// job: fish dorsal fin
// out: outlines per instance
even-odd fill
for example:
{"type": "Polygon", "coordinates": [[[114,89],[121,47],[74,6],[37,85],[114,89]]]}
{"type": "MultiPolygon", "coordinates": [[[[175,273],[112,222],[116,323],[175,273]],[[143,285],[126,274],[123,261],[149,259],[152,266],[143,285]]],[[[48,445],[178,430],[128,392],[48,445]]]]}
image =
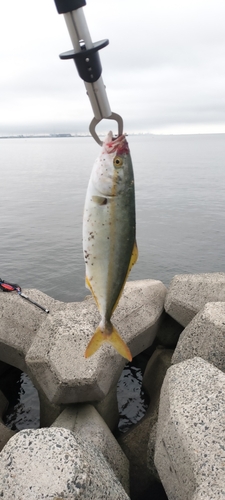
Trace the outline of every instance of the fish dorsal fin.
{"type": "Polygon", "coordinates": [[[138,258],[138,249],[136,241],[135,240],[132,252],[130,261],[125,279],[119,295],[113,308],[112,313],[114,312],[117,306],[123,291],[125,285],[129,274],[133,266],[136,262],[138,258]]]}

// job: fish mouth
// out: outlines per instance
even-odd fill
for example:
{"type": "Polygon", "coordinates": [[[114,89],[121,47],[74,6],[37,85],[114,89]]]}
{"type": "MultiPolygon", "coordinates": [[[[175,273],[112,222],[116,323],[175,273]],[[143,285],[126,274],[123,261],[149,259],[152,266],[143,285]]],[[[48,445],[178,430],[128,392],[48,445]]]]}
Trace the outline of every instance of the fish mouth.
{"type": "Polygon", "coordinates": [[[121,135],[117,137],[113,137],[113,134],[111,130],[106,137],[103,146],[104,151],[109,154],[111,153],[115,153],[119,155],[128,154],[129,154],[129,147],[126,138],[125,134],[121,135]]]}

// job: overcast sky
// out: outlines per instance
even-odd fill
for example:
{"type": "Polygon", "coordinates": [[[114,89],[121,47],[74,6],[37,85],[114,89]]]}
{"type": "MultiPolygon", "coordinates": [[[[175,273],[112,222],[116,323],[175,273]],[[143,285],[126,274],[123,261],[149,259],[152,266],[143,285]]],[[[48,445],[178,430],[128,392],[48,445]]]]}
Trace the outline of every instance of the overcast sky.
{"type": "MultiPolygon", "coordinates": [[[[96,41],[106,38],[110,41],[109,46],[100,51],[103,70],[102,76],[106,87],[111,109],[123,116],[126,132],[175,133],[210,133],[225,132],[225,0],[143,0],[139,2],[130,0],[88,0],[84,10],[92,40],[96,41]]],[[[87,132],[93,113],[83,82],[78,75],[73,61],[60,61],[59,53],[73,49],[63,15],[58,14],[53,0],[11,0],[1,5],[0,29],[0,134],[39,132],[87,132]]]]}

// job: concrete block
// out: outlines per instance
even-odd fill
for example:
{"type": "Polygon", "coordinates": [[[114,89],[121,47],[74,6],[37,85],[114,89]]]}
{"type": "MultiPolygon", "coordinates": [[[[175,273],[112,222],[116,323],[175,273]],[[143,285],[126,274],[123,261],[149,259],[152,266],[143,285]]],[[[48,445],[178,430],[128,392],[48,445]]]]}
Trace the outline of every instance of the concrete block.
{"type": "Polygon", "coordinates": [[[165,302],[165,309],[167,313],[179,323],[185,327],[186,327],[193,318],[204,306],[207,302],[221,302],[225,301],[225,273],[219,272],[221,273],[214,273],[177,275],[173,278],[169,287],[165,302]]]}
{"type": "Polygon", "coordinates": [[[36,379],[42,390],[46,395],[50,402],[56,405],[87,401],[95,401],[103,399],[109,391],[111,387],[115,385],[125,363],[124,359],[107,346],[100,349],[92,358],[84,359],[85,349],[98,322],[98,311],[91,297],[81,303],[68,303],[65,311],[59,311],[49,316],[38,332],[26,357],[26,362],[31,373],[34,384],[36,379]]]}
{"type": "Polygon", "coordinates": [[[170,316],[166,313],[164,313],[162,317],[162,321],[160,325],[159,329],[157,333],[156,340],[157,344],[158,344],[167,348],[175,348],[176,345],[179,339],[180,335],[183,330],[183,327],[176,321],[170,316]]]}
{"type": "Polygon", "coordinates": [[[157,347],[148,362],[143,376],[143,387],[145,391],[148,395],[151,402],[158,401],[162,384],[168,368],[170,367],[171,361],[172,356],[174,351],[171,349],[166,349],[162,347],[157,347]]]}
{"type": "MultiPolygon", "coordinates": [[[[32,380],[36,379],[50,401],[56,404],[64,404],[88,401],[99,401],[105,397],[118,380],[126,361],[108,344],[104,344],[92,358],[84,359],[84,353],[87,345],[100,320],[97,308],[91,296],[82,302],[67,304],[63,311],[59,310],[49,315],[38,331],[26,356],[26,362],[29,369],[32,373],[32,380]]],[[[137,354],[148,347],[154,340],[161,317],[166,292],[166,288],[161,282],[154,280],[145,280],[127,283],[119,304],[113,316],[113,322],[130,348],[133,355],[137,354]]]]}
{"type": "Polygon", "coordinates": [[[5,412],[8,406],[8,402],[3,393],[0,390],[0,451],[1,451],[10,438],[15,434],[15,431],[13,431],[6,426],[2,420],[5,412]]]}
{"type": "Polygon", "coordinates": [[[224,488],[218,487],[215,485],[211,485],[210,488],[210,492],[208,486],[208,481],[206,478],[205,484],[203,483],[196,491],[193,496],[192,500],[224,500],[225,496],[225,486],[224,484],[224,488]]]}
{"type": "Polygon", "coordinates": [[[170,367],[173,350],[161,348],[157,348],[149,360],[144,373],[143,380],[143,388],[148,395],[150,400],[150,404],[146,414],[146,418],[149,422],[148,434],[146,436],[146,443],[145,454],[147,457],[146,465],[151,476],[159,480],[158,475],[154,462],[154,457],[156,437],[156,429],[158,418],[158,414],[160,395],[161,388],[168,368],[170,367]]]}
{"type": "Polygon", "coordinates": [[[203,483],[196,491],[193,496],[192,500],[224,500],[225,496],[225,485],[224,488],[218,487],[215,485],[211,485],[209,490],[208,486],[208,482],[206,478],[205,484],[203,483]]]}
{"type": "Polygon", "coordinates": [[[96,409],[103,419],[111,431],[115,431],[114,430],[118,424],[119,420],[119,413],[117,395],[117,384],[113,387],[112,387],[106,397],[100,401],[91,403],[96,409]]]}
{"type": "Polygon", "coordinates": [[[118,440],[119,443],[130,462],[130,482],[133,500],[139,499],[141,494],[147,491],[148,487],[156,480],[159,480],[158,474],[154,465],[154,451],[156,435],[156,424],[158,416],[158,411],[160,391],[166,371],[169,366],[173,351],[164,349],[156,349],[148,363],[143,378],[143,387],[150,399],[150,403],[145,415],[138,423],[131,427],[129,431],[121,435],[118,440]]]}
{"type": "Polygon", "coordinates": [[[118,306],[113,316],[113,322],[121,333],[125,341],[129,345],[133,358],[152,345],[161,322],[164,309],[164,305],[167,289],[163,283],[156,280],[147,279],[138,281],[129,281],[126,285],[118,306]]]}
{"type": "MultiPolygon", "coordinates": [[[[6,293],[1,292],[1,311],[0,334],[0,360],[18,368],[23,371],[26,371],[25,355],[29,349],[36,334],[41,325],[46,321],[48,315],[35,306],[23,299],[16,292],[6,293]]],[[[64,304],[53,299],[40,291],[33,289],[22,290],[30,298],[50,310],[51,316],[56,310],[65,308],[64,304]]]]}
{"type": "Polygon", "coordinates": [[[225,408],[225,374],[202,359],[196,357],[177,364],[169,368],[165,377],[161,392],[155,456],[155,464],[169,500],[195,500],[216,498],[220,499],[224,498],[225,442],[225,426],[224,422],[225,408]]]}
{"type": "Polygon", "coordinates": [[[40,405],[40,427],[48,427],[52,425],[52,424],[60,414],[65,408],[65,405],[58,405],[50,402],[45,394],[40,388],[36,386],[38,393],[40,405]]]}
{"type": "Polygon", "coordinates": [[[130,487],[132,494],[132,500],[139,499],[142,494],[146,491],[149,486],[155,479],[155,475],[150,473],[147,467],[147,461],[146,452],[150,429],[151,429],[151,418],[148,418],[146,414],[141,420],[118,438],[118,442],[130,463],[130,487]]]}
{"type": "Polygon", "coordinates": [[[68,429],[74,432],[74,434],[87,443],[87,445],[93,445],[99,449],[114,472],[115,475],[120,482],[127,493],[129,494],[129,462],[113,435],[104,421],[93,406],[89,404],[82,404],[80,405],[71,405],[62,412],[52,425],[52,427],[60,427],[68,429]]]}
{"type": "Polygon", "coordinates": [[[172,359],[172,363],[175,364],[195,356],[201,357],[221,370],[225,373],[225,302],[212,302],[205,305],[201,311],[197,314],[184,330],[180,337],[172,359]]]}
{"type": "Polygon", "coordinates": [[[61,428],[42,429],[21,431],[8,442],[0,455],[0,496],[4,496],[4,500],[10,500],[14,498],[28,500],[63,498],[70,500],[80,499],[85,500],[129,500],[129,498],[100,451],[76,436],[71,431],[61,428]]]}
{"type": "MultiPolygon", "coordinates": [[[[113,431],[117,425],[119,420],[119,414],[117,396],[117,385],[115,385],[109,392],[106,397],[102,400],[98,402],[90,402],[96,409],[106,423],[110,430],[113,431]]],[[[36,387],[38,391],[39,398],[40,404],[40,427],[47,427],[52,425],[57,418],[63,411],[68,406],[64,405],[58,405],[50,402],[45,394],[36,383],[36,387]]]]}

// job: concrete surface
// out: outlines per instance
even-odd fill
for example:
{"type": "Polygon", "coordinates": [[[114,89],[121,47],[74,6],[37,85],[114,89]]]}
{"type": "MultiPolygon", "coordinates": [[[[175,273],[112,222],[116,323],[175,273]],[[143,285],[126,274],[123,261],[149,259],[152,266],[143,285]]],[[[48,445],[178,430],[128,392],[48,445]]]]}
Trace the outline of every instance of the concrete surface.
{"type": "Polygon", "coordinates": [[[52,425],[52,427],[58,427],[65,428],[74,432],[75,436],[77,436],[88,444],[93,445],[101,451],[106,460],[127,493],[129,494],[129,462],[115,438],[102,418],[91,404],[77,404],[75,405],[71,405],[62,412],[52,425]]]}
{"type": "Polygon", "coordinates": [[[146,417],[149,422],[149,429],[148,434],[146,437],[146,443],[145,454],[147,458],[146,464],[149,472],[153,477],[158,478],[158,474],[154,462],[154,456],[156,436],[156,428],[157,424],[160,395],[161,388],[167,371],[171,364],[171,360],[174,350],[157,347],[147,365],[143,377],[143,388],[148,395],[150,402],[146,417]]]}
{"type": "Polygon", "coordinates": [[[167,313],[179,323],[185,327],[186,327],[196,314],[203,308],[206,303],[210,302],[225,301],[225,273],[218,273],[189,274],[183,275],[176,275],[172,280],[169,287],[165,302],[165,309],[167,313]]]}
{"type": "MultiPolygon", "coordinates": [[[[99,322],[100,317],[93,299],[89,296],[84,302],[67,304],[63,311],[59,310],[47,317],[40,327],[26,356],[27,367],[32,374],[32,379],[35,384],[35,378],[49,400],[55,404],[64,404],[88,401],[98,401],[106,397],[111,388],[117,383],[126,361],[108,344],[104,344],[91,358],[85,359],[84,355],[85,349],[99,322]]],[[[144,280],[127,283],[119,304],[113,316],[113,322],[123,338],[130,348],[134,356],[153,343],[163,310],[166,288],[161,282],[154,280],[144,280]]]]}
{"type": "Polygon", "coordinates": [[[167,348],[175,348],[176,345],[179,339],[180,335],[183,330],[183,327],[168,314],[164,312],[161,323],[158,330],[156,337],[156,341],[158,345],[163,346],[167,348]]]}
{"type": "Polygon", "coordinates": [[[132,500],[139,500],[141,494],[145,493],[152,482],[159,479],[158,474],[154,465],[154,451],[156,435],[156,426],[158,415],[158,411],[160,391],[167,368],[169,367],[173,351],[164,349],[156,349],[148,363],[143,378],[143,387],[150,399],[150,403],[145,415],[138,423],[134,425],[125,433],[120,436],[118,441],[123,450],[130,462],[130,482],[132,494],[132,500]],[[150,451],[150,439],[152,447],[150,451]]]}
{"type": "Polygon", "coordinates": [[[202,359],[196,357],[171,366],[167,372],[162,388],[161,393],[155,455],[155,463],[161,480],[169,500],[210,500],[214,499],[224,500],[225,470],[225,377],[224,373],[202,359]]]}
{"type": "Polygon", "coordinates": [[[212,302],[205,305],[197,315],[193,319],[184,330],[180,337],[172,359],[172,363],[175,364],[195,356],[201,357],[221,370],[225,373],[225,302],[212,302]]]}
{"type": "Polygon", "coordinates": [[[129,500],[129,498],[103,456],[101,451],[75,436],[73,432],[62,428],[44,428],[37,430],[23,430],[11,439],[0,454],[0,496],[7,500],[17,499],[30,500],[64,499],[71,500],[79,499],[86,500],[129,500]]]}
{"type": "MultiPolygon", "coordinates": [[[[1,311],[0,334],[0,360],[18,368],[23,371],[26,371],[25,356],[34,339],[36,334],[40,327],[47,320],[48,315],[40,309],[23,299],[15,292],[8,293],[4,292],[0,292],[1,311]]],[[[40,291],[33,289],[24,289],[23,293],[44,307],[50,310],[52,316],[58,309],[65,309],[65,304],[55,300],[40,291]]]]}
{"type": "Polygon", "coordinates": [[[117,384],[111,388],[109,392],[106,396],[105,398],[98,402],[91,402],[103,419],[111,431],[115,431],[114,430],[118,424],[119,420],[119,413],[117,395],[117,384]]]}

